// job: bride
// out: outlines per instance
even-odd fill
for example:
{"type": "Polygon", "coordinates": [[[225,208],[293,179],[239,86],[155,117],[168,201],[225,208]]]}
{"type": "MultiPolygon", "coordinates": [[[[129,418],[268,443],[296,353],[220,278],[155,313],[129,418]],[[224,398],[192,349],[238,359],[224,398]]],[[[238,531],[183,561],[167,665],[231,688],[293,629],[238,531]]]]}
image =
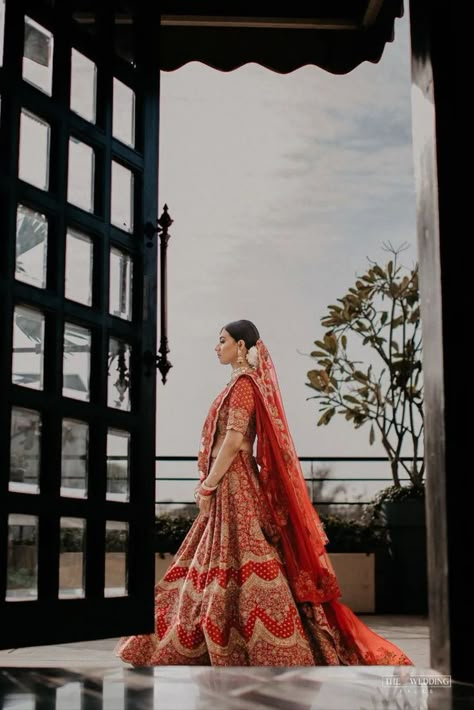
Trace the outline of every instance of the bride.
{"type": "Polygon", "coordinates": [[[195,495],[200,512],[162,580],[155,587],[155,633],[121,638],[116,654],[133,666],[172,665],[273,666],[349,665],[411,665],[410,659],[396,646],[374,633],[337,599],[342,595],[325,547],[328,541],[318,515],[310,500],[285,415],[274,365],[254,323],[244,319],[227,324],[220,332],[216,350],[220,363],[232,366],[231,379],[212,403],[203,427],[198,460],[200,482],[195,495]]]}

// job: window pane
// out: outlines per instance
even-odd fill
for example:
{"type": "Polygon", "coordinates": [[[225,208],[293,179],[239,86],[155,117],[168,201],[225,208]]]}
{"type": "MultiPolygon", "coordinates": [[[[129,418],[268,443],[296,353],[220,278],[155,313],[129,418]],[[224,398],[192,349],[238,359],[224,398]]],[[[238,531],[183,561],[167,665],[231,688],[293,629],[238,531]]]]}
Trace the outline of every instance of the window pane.
{"type": "Polygon", "coordinates": [[[105,555],[105,588],[104,592],[106,597],[122,596],[127,594],[127,565],[128,543],[128,523],[120,521],[106,521],[106,528],[105,555]]]}
{"type": "MultiPolygon", "coordinates": [[[[119,683],[114,677],[104,679],[102,686],[102,710],[130,710],[130,693],[123,682],[119,683]]],[[[160,702],[163,708],[162,697],[155,704],[151,698],[151,690],[150,695],[151,702],[144,699],[144,693],[140,693],[140,701],[141,705],[149,704],[149,707],[160,708],[160,702]]]]}
{"type": "Polygon", "coordinates": [[[4,65],[3,64],[3,58],[4,36],[4,31],[5,9],[5,0],[0,0],[0,66],[4,65]]]}
{"type": "Polygon", "coordinates": [[[135,94],[130,88],[114,77],[113,84],[113,136],[124,143],[133,147],[135,143],[135,94]]]}
{"type": "Polygon", "coordinates": [[[50,125],[40,118],[24,110],[21,111],[20,134],[19,171],[19,178],[43,190],[47,190],[49,183],[49,157],[50,125]]]}
{"type": "Polygon", "coordinates": [[[41,312],[24,307],[15,307],[13,335],[13,349],[12,380],[14,384],[35,389],[43,389],[43,363],[44,341],[44,317],[41,312]]]}
{"type": "Polygon", "coordinates": [[[92,212],[94,207],[93,195],[94,173],[95,166],[93,149],[88,145],[74,138],[70,138],[69,143],[68,187],[68,201],[73,204],[87,211],[92,212]]]}
{"type": "MultiPolygon", "coordinates": [[[[84,696],[89,694],[89,690],[84,688],[83,682],[71,682],[68,680],[65,685],[56,687],[55,695],[54,699],[49,700],[50,704],[51,710],[75,710],[81,708],[85,708],[88,700],[85,700],[84,696]]],[[[38,710],[38,706],[33,710],[38,710]]]]}
{"type": "Polygon", "coordinates": [[[59,581],[59,598],[80,598],[85,596],[84,587],[84,574],[85,530],[85,520],[80,518],[60,518],[60,558],[59,581]]]}
{"type": "Polygon", "coordinates": [[[110,253],[110,276],[109,299],[109,310],[111,314],[127,320],[131,320],[132,312],[131,313],[132,302],[131,298],[132,290],[132,261],[129,255],[113,247],[110,253]]]}
{"type": "Polygon", "coordinates": [[[63,373],[63,395],[69,397],[85,401],[89,401],[90,395],[90,360],[91,338],[90,331],[74,324],[66,322],[64,334],[63,373]]]}
{"type": "Polygon", "coordinates": [[[66,255],[65,294],[67,298],[84,304],[90,306],[92,301],[93,245],[91,239],[87,236],[68,228],[66,242],[66,255]]]}
{"type": "Polygon", "coordinates": [[[77,421],[64,418],[62,428],[62,452],[61,475],[61,496],[86,498],[87,494],[88,472],[88,452],[89,428],[87,424],[77,421]]]}
{"type": "Polygon", "coordinates": [[[114,338],[110,338],[109,343],[108,376],[108,406],[128,411],[130,410],[130,346],[123,341],[114,338]]]}
{"type": "Polygon", "coordinates": [[[32,493],[39,493],[40,460],[41,417],[39,413],[31,410],[17,408],[13,408],[11,420],[10,472],[9,485],[9,491],[32,493]]]}
{"type": "Polygon", "coordinates": [[[7,592],[6,597],[7,601],[29,601],[37,598],[37,517],[29,515],[17,514],[10,514],[8,518],[8,563],[7,592]]]}
{"type": "Polygon", "coordinates": [[[126,231],[133,232],[133,191],[134,181],[132,172],[116,162],[112,161],[112,179],[111,212],[111,222],[116,226],[126,231]]]}
{"type": "Polygon", "coordinates": [[[6,694],[4,704],[1,710],[20,710],[37,710],[36,695],[35,693],[26,692],[23,688],[17,692],[9,692],[6,694]]]}
{"type": "Polygon", "coordinates": [[[71,62],[71,91],[70,106],[73,111],[80,115],[88,121],[95,122],[96,118],[96,65],[90,59],[74,49],[72,49],[71,62]]]}
{"type": "Polygon", "coordinates": [[[51,32],[30,18],[26,16],[24,27],[23,78],[50,96],[52,92],[52,68],[53,46],[53,37],[51,32]]]}
{"type": "Polygon", "coordinates": [[[20,204],[17,209],[16,248],[16,266],[15,275],[16,279],[40,288],[46,288],[46,282],[48,224],[45,215],[34,211],[20,204]]]}
{"type": "Polygon", "coordinates": [[[107,500],[126,501],[129,499],[129,465],[130,433],[109,428],[107,438],[107,491],[106,496],[107,500]]]}

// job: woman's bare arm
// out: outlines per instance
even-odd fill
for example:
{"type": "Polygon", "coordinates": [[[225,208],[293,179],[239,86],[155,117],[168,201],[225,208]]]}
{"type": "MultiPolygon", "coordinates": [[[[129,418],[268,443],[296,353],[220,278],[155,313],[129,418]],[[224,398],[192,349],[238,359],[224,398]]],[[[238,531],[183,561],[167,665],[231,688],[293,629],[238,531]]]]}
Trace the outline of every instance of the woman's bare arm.
{"type": "Polygon", "coordinates": [[[223,441],[222,445],[212,466],[209,474],[205,481],[206,485],[210,487],[216,486],[227,472],[241,447],[244,436],[242,433],[235,430],[228,430],[223,441]]]}

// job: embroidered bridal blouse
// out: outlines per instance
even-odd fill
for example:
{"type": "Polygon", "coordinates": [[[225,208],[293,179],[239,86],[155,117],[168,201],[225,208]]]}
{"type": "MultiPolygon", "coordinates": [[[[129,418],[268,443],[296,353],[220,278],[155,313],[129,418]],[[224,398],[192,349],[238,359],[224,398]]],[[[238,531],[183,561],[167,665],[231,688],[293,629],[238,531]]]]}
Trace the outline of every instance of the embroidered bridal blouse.
{"type": "Polygon", "coordinates": [[[225,436],[227,430],[235,430],[243,434],[245,439],[249,440],[253,444],[256,437],[256,423],[255,404],[252,384],[247,377],[241,376],[234,386],[230,394],[221,407],[217,422],[217,428],[216,432],[217,436],[225,436]]]}

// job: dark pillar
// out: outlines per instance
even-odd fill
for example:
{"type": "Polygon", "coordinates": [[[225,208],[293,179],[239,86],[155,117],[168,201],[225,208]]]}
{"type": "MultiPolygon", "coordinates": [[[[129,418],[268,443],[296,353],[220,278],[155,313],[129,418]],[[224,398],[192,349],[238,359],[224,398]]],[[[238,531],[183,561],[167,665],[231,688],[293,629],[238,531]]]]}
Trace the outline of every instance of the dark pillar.
{"type": "Polygon", "coordinates": [[[457,681],[474,682],[474,664],[470,652],[474,633],[473,588],[466,576],[473,559],[474,524],[472,459],[467,454],[467,442],[473,439],[473,431],[468,431],[468,420],[472,420],[472,380],[470,350],[463,345],[472,320],[472,273],[467,279],[467,246],[470,250],[469,225],[460,223],[464,205],[460,203],[461,184],[458,142],[459,128],[456,124],[455,85],[459,78],[455,60],[454,17],[447,4],[430,0],[412,0],[410,9],[412,40],[412,94],[414,157],[417,197],[417,222],[424,348],[427,485],[427,513],[429,596],[431,635],[431,666],[452,676],[457,681]]]}

